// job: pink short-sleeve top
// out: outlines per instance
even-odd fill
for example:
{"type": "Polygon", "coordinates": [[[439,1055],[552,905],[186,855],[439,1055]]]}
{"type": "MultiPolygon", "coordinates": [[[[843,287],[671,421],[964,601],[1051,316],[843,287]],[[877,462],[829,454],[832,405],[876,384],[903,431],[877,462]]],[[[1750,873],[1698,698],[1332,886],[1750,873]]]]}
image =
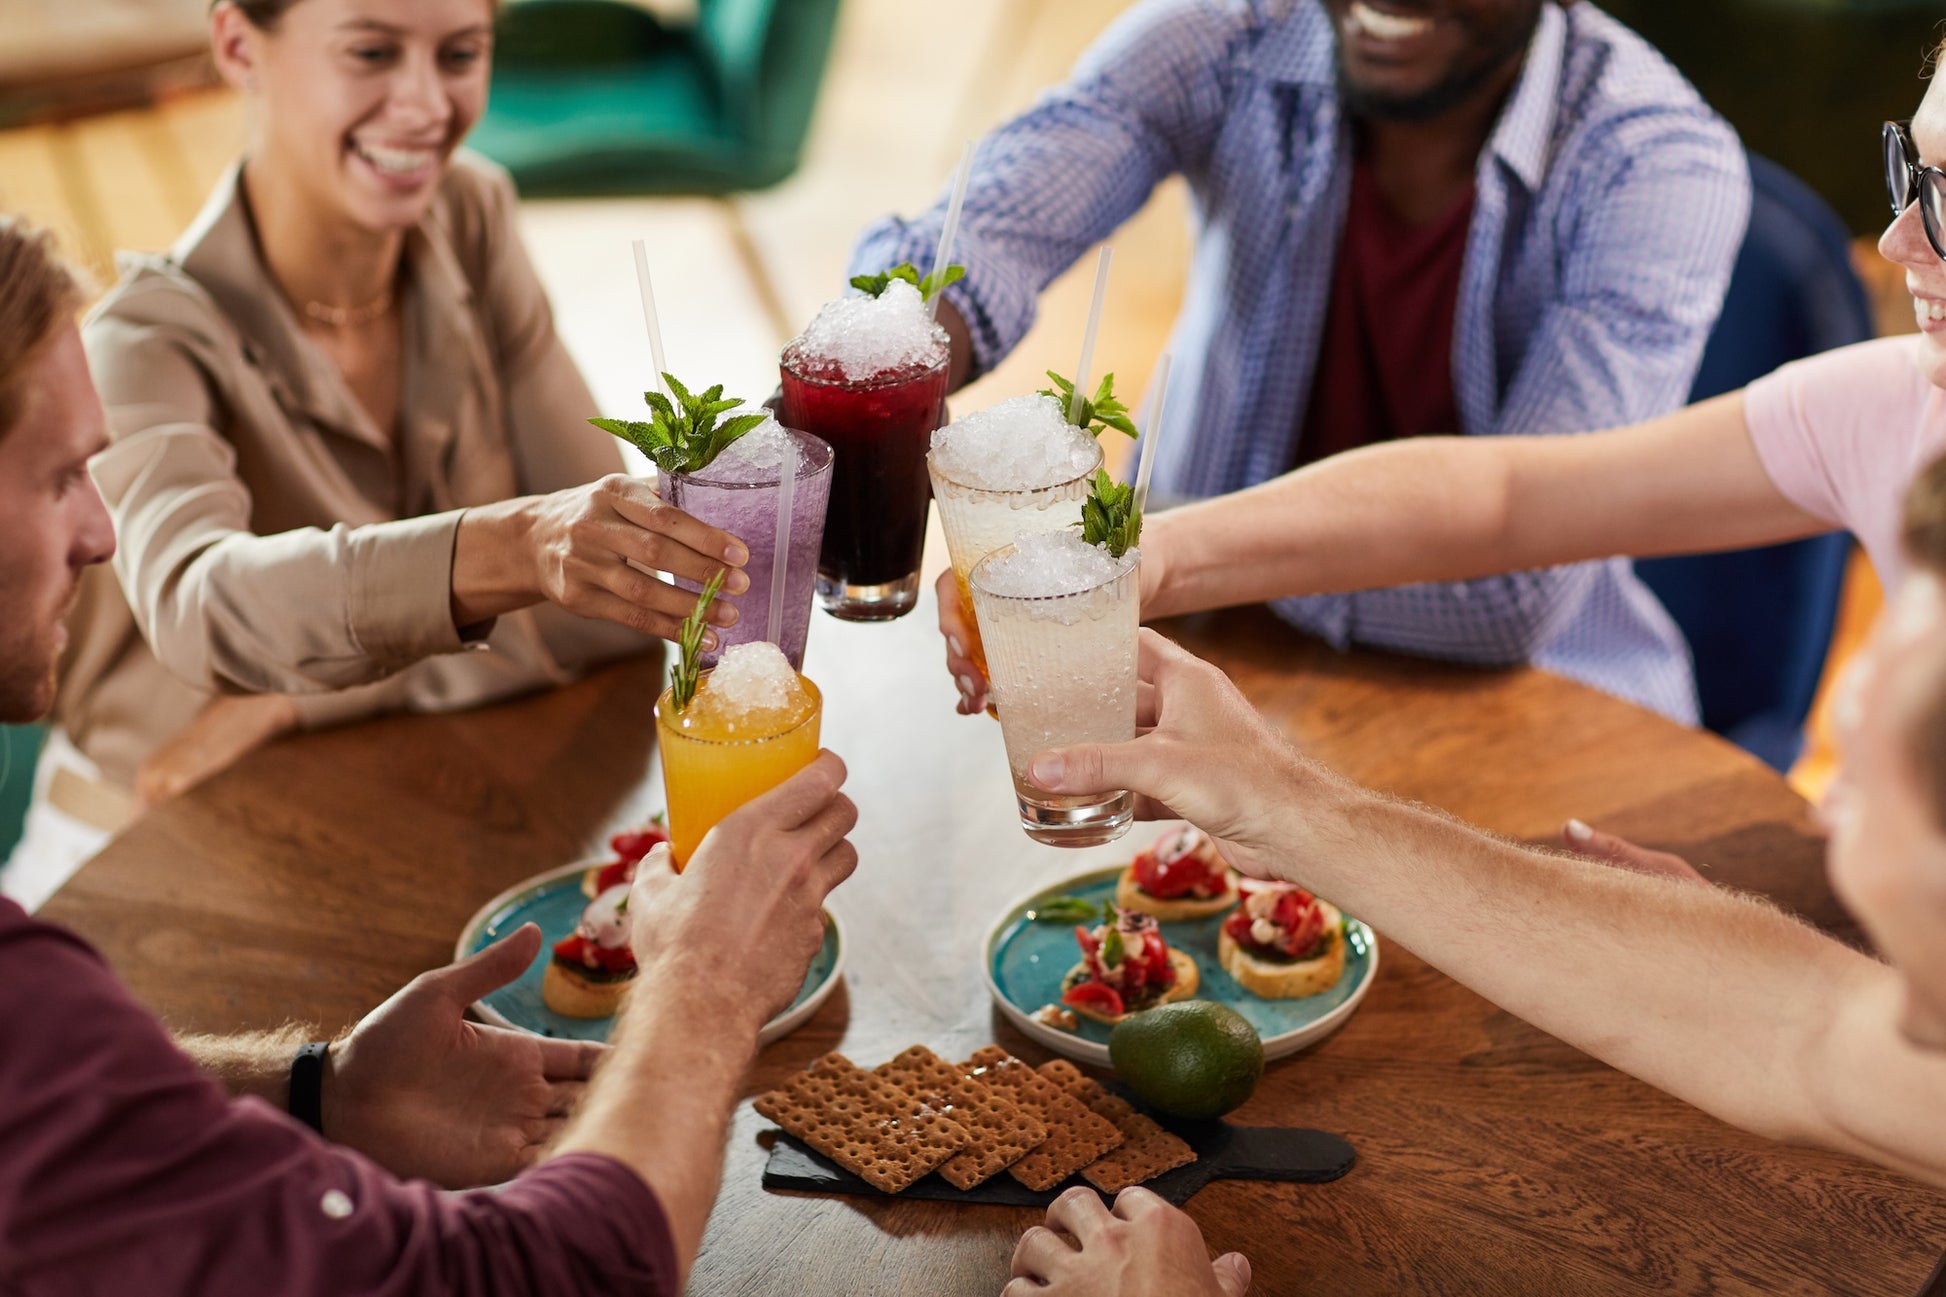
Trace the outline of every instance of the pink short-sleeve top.
{"type": "Polygon", "coordinates": [[[1919,471],[1946,451],[1946,392],[1932,385],[1921,365],[1922,338],[1904,335],[1864,342],[1791,363],[1748,386],[1745,396],[1745,420],[1763,467],[1784,496],[1810,514],[1851,531],[1863,545],[1888,593],[1902,583],[1907,566],[1900,539],[1905,492],[1919,471]]]}

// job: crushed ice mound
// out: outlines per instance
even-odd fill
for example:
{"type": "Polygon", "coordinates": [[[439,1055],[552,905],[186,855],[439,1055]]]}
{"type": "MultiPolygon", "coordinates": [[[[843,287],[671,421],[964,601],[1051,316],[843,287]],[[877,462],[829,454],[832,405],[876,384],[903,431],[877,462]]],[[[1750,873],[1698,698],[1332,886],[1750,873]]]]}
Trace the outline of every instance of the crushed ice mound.
{"type": "Polygon", "coordinates": [[[735,645],[725,650],[697,697],[699,701],[706,699],[711,709],[733,718],[752,713],[786,712],[803,704],[806,695],[798,676],[778,646],[766,640],[735,645]]]}
{"type": "Polygon", "coordinates": [[[722,483],[751,483],[781,481],[784,465],[788,462],[795,471],[799,463],[799,452],[796,442],[774,417],[766,417],[763,422],[734,441],[694,476],[700,480],[722,483]]]}
{"type": "Polygon", "coordinates": [[[826,303],[793,346],[793,353],[802,361],[836,367],[847,382],[861,382],[886,374],[923,367],[936,361],[943,350],[943,331],[931,319],[918,289],[902,280],[892,280],[880,296],[848,296],[826,303]]]}
{"type": "Polygon", "coordinates": [[[1068,482],[1089,471],[1099,461],[1094,437],[1066,422],[1060,400],[1035,393],[1009,399],[936,430],[931,441],[935,465],[948,480],[988,492],[1040,489],[1068,482]]]}
{"type": "Polygon", "coordinates": [[[1076,528],[1047,533],[1021,533],[1015,538],[1015,553],[984,564],[978,583],[990,593],[1013,598],[1041,598],[1077,593],[1108,583],[1131,569],[1139,557],[1139,550],[1131,548],[1117,561],[1104,548],[1084,542],[1076,528]]]}

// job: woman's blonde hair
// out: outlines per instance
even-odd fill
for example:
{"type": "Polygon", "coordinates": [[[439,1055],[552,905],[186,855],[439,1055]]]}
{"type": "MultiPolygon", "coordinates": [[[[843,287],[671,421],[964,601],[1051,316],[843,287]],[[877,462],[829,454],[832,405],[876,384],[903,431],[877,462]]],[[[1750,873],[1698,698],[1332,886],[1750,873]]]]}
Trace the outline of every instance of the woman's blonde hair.
{"type": "Polygon", "coordinates": [[[82,282],[55,250],[52,236],[21,218],[0,214],[0,437],[18,420],[26,373],[36,353],[81,306],[84,296],[82,282]]]}

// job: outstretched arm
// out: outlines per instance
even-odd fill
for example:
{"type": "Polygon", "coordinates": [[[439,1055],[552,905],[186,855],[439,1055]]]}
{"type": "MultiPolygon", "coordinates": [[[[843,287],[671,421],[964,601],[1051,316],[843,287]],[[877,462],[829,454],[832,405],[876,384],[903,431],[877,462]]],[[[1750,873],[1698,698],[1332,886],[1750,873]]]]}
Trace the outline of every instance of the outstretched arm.
{"type": "Polygon", "coordinates": [[[1918,1177],[1946,1185],[1946,1136],[1936,1119],[1937,1097],[1946,1091],[1946,1057],[1917,1050],[1897,1031],[1897,974],[1751,897],[1526,848],[1492,837],[1428,808],[1374,795],[1299,755],[1257,715],[1221,673],[1150,632],[1143,632],[1143,677],[1152,687],[1153,728],[1129,744],[1069,748],[1036,758],[1033,777],[1050,790],[1075,794],[1126,787],[1213,833],[1244,872],[1302,883],[1379,926],[1443,971],[1520,1017],[1603,1060],[1747,1130],[1864,1156],[1918,1177]]]}
{"type": "Polygon", "coordinates": [[[1634,427],[1574,437],[1423,438],[1377,445],[1342,454],[1242,492],[1155,515],[1143,535],[1146,619],[1282,597],[1467,579],[1620,555],[1643,556],[1740,548],[1816,534],[1830,526],[1787,500],[1767,476],[1744,423],[1742,395],[1730,394],[1634,427]]]}
{"type": "MultiPolygon", "coordinates": [[[[1277,599],[1523,572],[1617,555],[1649,556],[1741,548],[1819,534],[1831,525],[1784,497],[1763,467],[1745,422],[1742,393],[1732,393],[1634,427],[1570,437],[1428,437],[1379,444],[1340,454],[1246,490],[1159,513],[1146,521],[1142,539],[1142,615],[1146,620],[1277,599]]],[[[941,626],[948,639],[948,667],[961,682],[963,712],[984,707],[984,686],[964,651],[963,625],[948,576],[940,585],[941,626]]]]}
{"type": "Polygon", "coordinates": [[[583,1108],[555,1151],[603,1153],[629,1167],[650,1187],[663,1208],[684,1273],[695,1256],[717,1191],[728,1124],[764,1022],[790,1002],[824,937],[820,908],[826,894],[853,870],[858,856],[845,837],[856,822],[856,807],[839,793],[846,768],[828,751],[798,775],[732,814],[714,829],[680,875],[670,872],[668,847],[658,847],[640,865],[629,909],[634,916],[633,943],[641,963],[636,989],[624,1004],[612,1056],[594,1083],[583,1108]],[[765,933],[761,949],[752,949],[748,933],[765,933]]]}
{"type": "MultiPolygon", "coordinates": [[[[1068,81],[1047,91],[1033,107],[979,141],[952,258],[966,267],[966,277],[944,292],[941,320],[954,340],[951,380],[954,389],[992,368],[1018,344],[1034,322],[1039,294],[1069,266],[1141,208],[1157,184],[1176,172],[1192,173],[1205,165],[1226,112],[1243,54],[1263,20],[1238,6],[1177,0],[1135,6],[1113,23],[1080,59],[1068,81]]],[[[873,273],[903,261],[929,268],[943,231],[946,201],[943,193],[931,208],[913,219],[887,218],[864,233],[852,256],[851,273],[873,273]]]]}

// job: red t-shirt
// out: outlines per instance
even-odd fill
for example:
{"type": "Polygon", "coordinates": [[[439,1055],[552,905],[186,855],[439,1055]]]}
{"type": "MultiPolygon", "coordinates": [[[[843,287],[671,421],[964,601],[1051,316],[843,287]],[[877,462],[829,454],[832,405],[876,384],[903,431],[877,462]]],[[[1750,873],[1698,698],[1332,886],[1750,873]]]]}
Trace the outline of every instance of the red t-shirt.
{"type": "Polygon", "coordinates": [[[1299,439],[1295,463],[1300,466],[1348,449],[1396,438],[1459,432],[1452,375],[1453,330],[1474,196],[1471,184],[1447,212],[1427,224],[1413,225],[1402,220],[1380,192],[1368,162],[1361,157],[1354,162],[1348,211],[1336,263],[1309,409],[1299,439]]]}
{"type": "Polygon", "coordinates": [[[588,1153],[563,1156],[519,1176],[502,1190],[447,1194],[423,1182],[400,1182],[360,1155],[330,1144],[256,1098],[233,1102],[179,1050],[85,943],[0,897],[0,1294],[126,1293],[154,1297],[458,1297],[462,1294],[674,1294],[678,1267],[673,1241],[655,1194],[621,1163],[588,1153]]]}

